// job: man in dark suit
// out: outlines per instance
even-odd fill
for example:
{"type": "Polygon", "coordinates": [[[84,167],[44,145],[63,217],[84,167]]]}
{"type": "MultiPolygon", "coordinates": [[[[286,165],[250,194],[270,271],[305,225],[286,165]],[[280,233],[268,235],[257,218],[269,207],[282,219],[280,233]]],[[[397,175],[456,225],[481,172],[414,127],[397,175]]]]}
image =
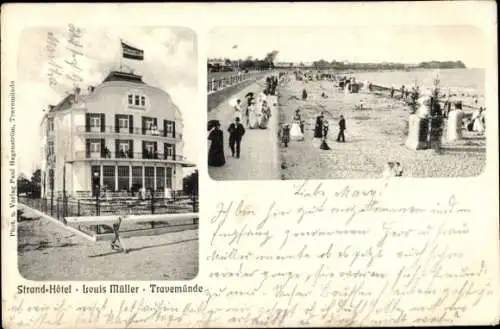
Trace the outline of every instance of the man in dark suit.
{"type": "Polygon", "coordinates": [[[346,129],[346,125],[345,120],[343,116],[344,115],[340,115],[339,126],[339,131],[337,139],[338,142],[343,141],[341,142],[345,142],[345,139],[344,132],[346,129]]]}
{"type": "Polygon", "coordinates": [[[235,121],[235,122],[230,125],[228,129],[229,135],[229,144],[232,154],[233,158],[234,157],[236,153],[236,158],[240,158],[240,146],[242,138],[245,132],[245,130],[243,126],[240,122],[240,118],[236,116],[235,121]]]}

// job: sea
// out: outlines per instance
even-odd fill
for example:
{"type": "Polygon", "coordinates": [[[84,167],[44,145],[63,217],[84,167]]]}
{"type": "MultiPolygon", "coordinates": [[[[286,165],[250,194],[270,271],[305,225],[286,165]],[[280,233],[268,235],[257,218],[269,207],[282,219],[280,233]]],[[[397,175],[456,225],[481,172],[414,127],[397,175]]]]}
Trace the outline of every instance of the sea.
{"type": "Polygon", "coordinates": [[[464,93],[468,96],[473,96],[477,95],[479,99],[484,97],[485,83],[485,70],[480,68],[470,68],[468,69],[443,69],[437,70],[429,69],[402,71],[384,71],[355,73],[351,74],[359,81],[369,81],[375,84],[389,87],[394,86],[397,90],[403,85],[410,87],[417,83],[420,88],[431,88],[433,85],[433,80],[437,75],[440,89],[445,93],[464,93]]]}

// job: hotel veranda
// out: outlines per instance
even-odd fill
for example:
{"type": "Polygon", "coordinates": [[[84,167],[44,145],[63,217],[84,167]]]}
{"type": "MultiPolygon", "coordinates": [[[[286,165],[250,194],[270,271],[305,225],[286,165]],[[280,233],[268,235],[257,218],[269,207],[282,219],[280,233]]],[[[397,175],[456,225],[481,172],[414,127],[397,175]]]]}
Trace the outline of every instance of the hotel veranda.
{"type": "Polygon", "coordinates": [[[42,157],[41,161],[42,175],[42,199],[53,194],[59,196],[64,190],[67,196],[78,198],[86,198],[96,194],[96,189],[120,195],[136,192],[143,188],[150,191],[162,192],[168,188],[174,191],[182,189],[182,168],[194,166],[183,157],[183,121],[181,113],[167,92],[147,84],[143,81],[141,76],[131,73],[111,71],[101,84],[95,87],[90,86],[86,91],[76,88],[56,105],[50,105],[48,111],[42,120],[42,157]]]}

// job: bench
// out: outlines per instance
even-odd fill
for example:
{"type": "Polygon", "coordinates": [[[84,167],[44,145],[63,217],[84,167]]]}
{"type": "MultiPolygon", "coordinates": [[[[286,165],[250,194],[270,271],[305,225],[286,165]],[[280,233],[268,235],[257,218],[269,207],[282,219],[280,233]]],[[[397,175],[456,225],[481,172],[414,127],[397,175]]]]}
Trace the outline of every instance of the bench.
{"type": "Polygon", "coordinates": [[[126,253],[127,249],[122,238],[133,236],[147,236],[194,229],[198,228],[198,213],[177,213],[179,214],[135,215],[137,216],[127,215],[88,216],[71,217],[67,217],[63,220],[65,224],[84,225],[100,225],[110,227],[114,233],[110,233],[98,234],[93,241],[104,240],[111,240],[111,248],[116,251],[121,251],[126,253]],[[161,222],[169,222],[169,225],[150,229],[141,229],[121,232],[120,228],[123,223],[148,223],[161,222]]]}

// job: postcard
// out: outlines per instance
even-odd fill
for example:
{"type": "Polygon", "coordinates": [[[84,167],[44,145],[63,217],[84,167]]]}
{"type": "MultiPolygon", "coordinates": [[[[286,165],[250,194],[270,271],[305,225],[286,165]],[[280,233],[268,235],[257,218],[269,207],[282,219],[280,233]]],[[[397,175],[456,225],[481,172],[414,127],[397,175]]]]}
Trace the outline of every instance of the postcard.
{"type": "Polygon", "coordinates": [[[72,4],[10,4],[2,6],[2,183],[2,290],[3,326],[7,328],[324,327],[361,327],[499,324],[500,262],[498,195],[498,90],[496,3],[492,2],[451,1],[447,2],[352,3],[72,4]]]}

